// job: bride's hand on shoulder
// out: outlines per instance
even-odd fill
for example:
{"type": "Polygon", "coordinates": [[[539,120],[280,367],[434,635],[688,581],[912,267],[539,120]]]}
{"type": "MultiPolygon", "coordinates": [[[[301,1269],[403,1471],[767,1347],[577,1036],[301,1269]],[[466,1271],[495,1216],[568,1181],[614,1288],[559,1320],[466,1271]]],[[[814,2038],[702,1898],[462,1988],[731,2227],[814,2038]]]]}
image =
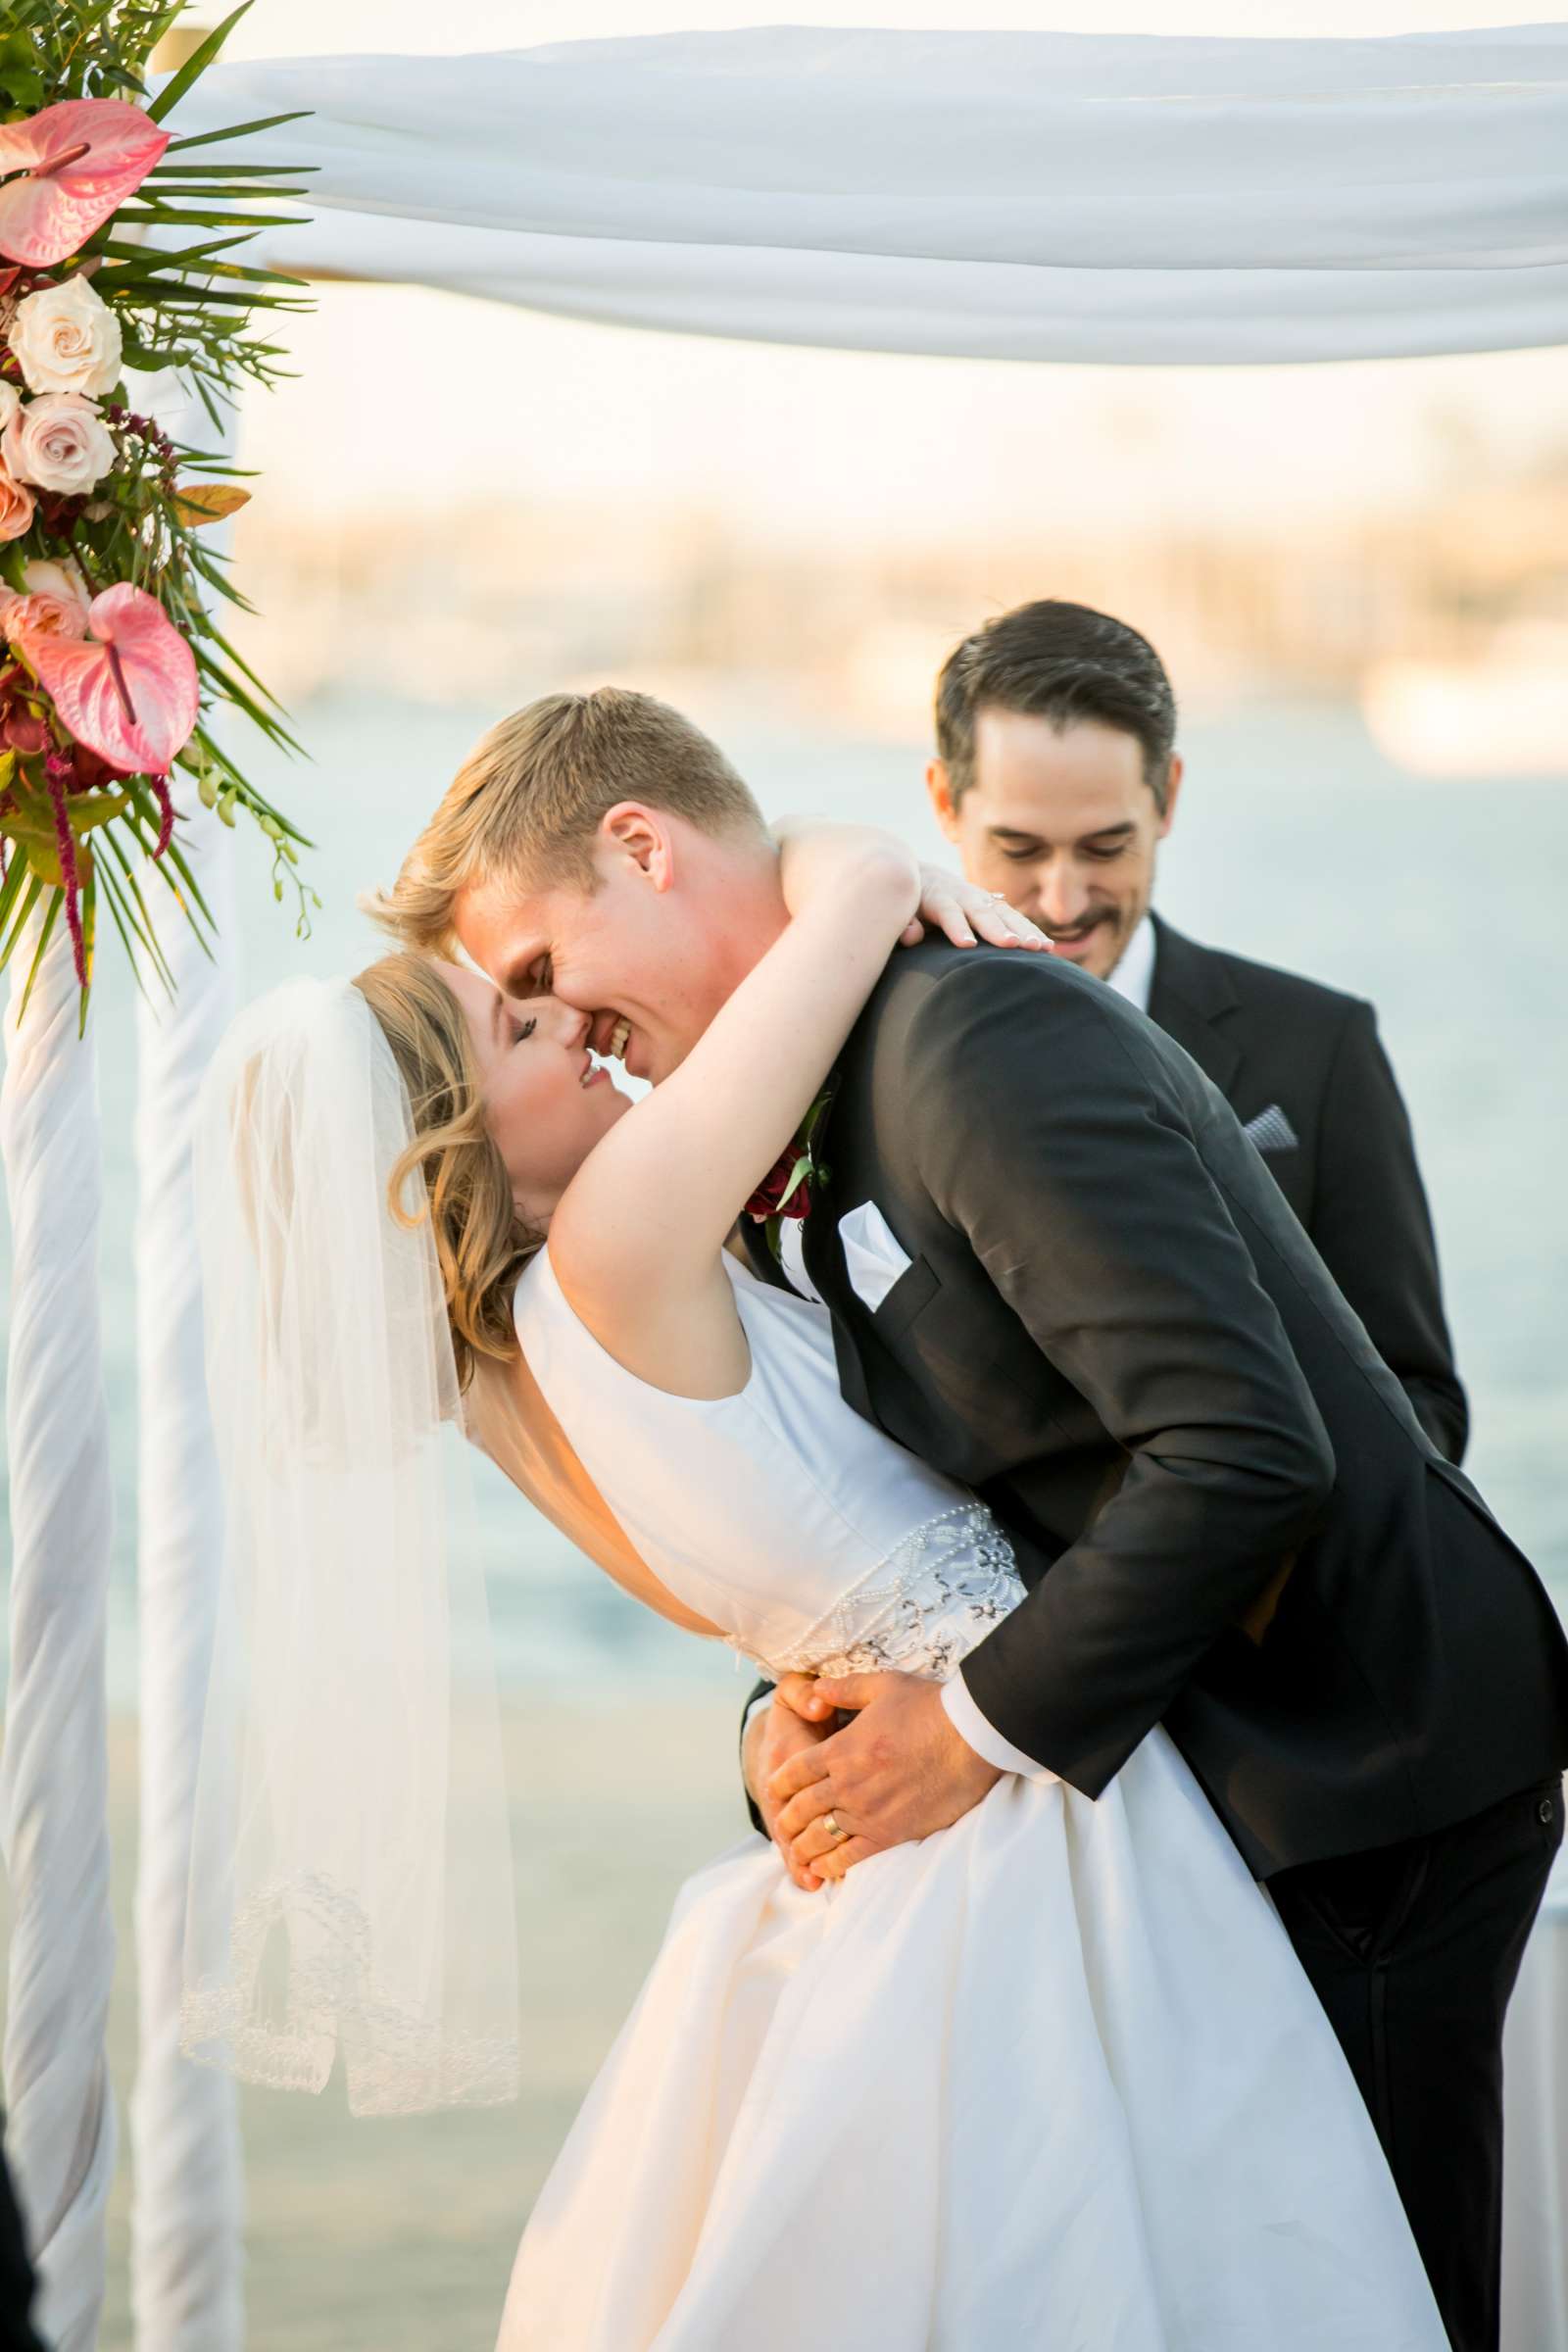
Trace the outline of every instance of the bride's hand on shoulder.
{"type": "Polygon", "coordinates": [[[1031,920],[1010,906],[1002,895],[981,888],[943,866],[918,862],[905,842],[885,830],[812,816],[791,816],[774,823],[773,832],[780,851],[780,880],[785,903],[792,917],[800,915],[812,901],[830,893],[846,893],[851,902],[862,894],[868,906],[889,893],[916,903],[899,944],[913,946],[930,932],[940,932],[956,946],[970,947],[980,943],[1049,952],[1050,942],[1031,920]]]}
{"type": "Polygon", "coordinates": [[[920,899],[916,914],[902,935],[900,945],[916,946],[928,931],[941,931],[955,946],[969,947],[983,941],[996,946],[1050,952],[1051,940],[1027,917],[1011,906],[1001,893],[989,892],[941,866],[922,862],[918,867],[920,899]]]}

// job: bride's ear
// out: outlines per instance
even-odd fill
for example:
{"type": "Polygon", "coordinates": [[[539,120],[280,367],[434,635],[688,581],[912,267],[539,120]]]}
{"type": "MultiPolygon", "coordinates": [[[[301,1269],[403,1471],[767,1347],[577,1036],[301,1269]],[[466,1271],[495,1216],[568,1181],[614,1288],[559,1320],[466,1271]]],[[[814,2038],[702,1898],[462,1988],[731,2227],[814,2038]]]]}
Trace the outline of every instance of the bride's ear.
{"type": "Polygon", "coordinates": [[[668,890],[674,879],[675,848],[666,813],[628,800],[611,808],[600,822],[600,841],[611,858],[630,863],[661,893],[668,890]]]}

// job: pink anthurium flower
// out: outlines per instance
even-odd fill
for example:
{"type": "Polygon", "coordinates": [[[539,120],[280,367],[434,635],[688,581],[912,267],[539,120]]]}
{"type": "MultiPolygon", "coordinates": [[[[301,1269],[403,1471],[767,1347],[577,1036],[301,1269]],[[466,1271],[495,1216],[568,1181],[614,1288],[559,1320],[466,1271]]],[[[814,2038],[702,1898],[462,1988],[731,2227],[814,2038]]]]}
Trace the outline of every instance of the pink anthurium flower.
{"type": "Polygon", "coordinates": [[[0,187],[0,251],[12,262],[48,269],[76,251],[130,196],[164,154],[171,136],[138,108],[120,100],[80,100],[56,103],[23,122],[0,124],[0,173],[22,173],[0,187]]]}
{"type": "Polygon", "coordinates": [[[192,651],[152,597],[125,582],[96,595],[87,611],[88,640],[75,640],[24,626],[13,634],[13,643],[29,663],[72,736],[121,772],[164,775],[194,730],[199,710],[198,675],[192,651]]]}

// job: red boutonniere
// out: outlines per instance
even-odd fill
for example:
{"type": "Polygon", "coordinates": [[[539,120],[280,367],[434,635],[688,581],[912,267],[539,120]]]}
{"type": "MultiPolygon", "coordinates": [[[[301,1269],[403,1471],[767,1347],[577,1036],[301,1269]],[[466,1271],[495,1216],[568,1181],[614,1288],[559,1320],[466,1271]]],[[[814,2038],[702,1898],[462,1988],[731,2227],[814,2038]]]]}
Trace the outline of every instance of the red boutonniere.
{"type": "Polygon", "coordinates": [[[777,1250],[776,1226],[785,1219],[805,1219],[811,1207],[811,1185],[825,1180],[829,1171],[812,1157],[811,1139],[830,1098],[826,1091],[813,1102],[794,1140],[745,1205],[744,1214],[772,1228],[769,1238],[777,1250]]]}

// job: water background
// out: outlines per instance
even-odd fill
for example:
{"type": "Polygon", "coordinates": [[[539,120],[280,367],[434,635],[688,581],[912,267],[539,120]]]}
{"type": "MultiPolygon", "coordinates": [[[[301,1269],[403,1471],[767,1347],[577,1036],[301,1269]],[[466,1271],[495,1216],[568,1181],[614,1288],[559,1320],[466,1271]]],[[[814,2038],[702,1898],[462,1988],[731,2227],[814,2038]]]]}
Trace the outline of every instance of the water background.
{"type": "MultiPolygon", "coordinates": [[[[1174,923],[1200,937],[1371,997],[1412,1114],[1439,1233],[1449,1314],[1473,1406],[1472,1474],[1562,1598],[1568,1598],[1568,1230],[1562,1192],[1568,1150],[1568,777],[1429,782],[1391,767],[1348,708],[1256,704],[1188,729],[1181,821],[1163,851],[1157,904],[1174,923]]],[[[310,867],[326,905],[312,941],[299,946],[271,895],[258,842],[241,842],[241,989],[248,995],[292,972],[353,970],[376,952],[376,936],[353,907],[357,889],[392,878],[399,857],[493,710],[345,697],[312,702],[296,718],[316,764],[300,769],[258,759],[253,770],[319,840],[310,867]]],[[[475,1498],[506,1685],[515,1694],[721,1684],[733,1662],[644,1613],[593,1570],[482,1460],[475,1498]]],[[[135,1703],[135,1434],[132,1111],[135,1068],[132,996],[114,938],[105,940],[97,1010],[106,1162],[103,1265],[106,1363],[117,1499],[110,1686],[117,1706],[135,1703]]],[[[697,705],[772,812],[810,807],[897,826],[935,856],[940,846],[924,810],[921,746],[830,739],[697,705]]],[[[8,1235],[0,1227],[0,1273],[8,1272],[8,1235]]]]}

